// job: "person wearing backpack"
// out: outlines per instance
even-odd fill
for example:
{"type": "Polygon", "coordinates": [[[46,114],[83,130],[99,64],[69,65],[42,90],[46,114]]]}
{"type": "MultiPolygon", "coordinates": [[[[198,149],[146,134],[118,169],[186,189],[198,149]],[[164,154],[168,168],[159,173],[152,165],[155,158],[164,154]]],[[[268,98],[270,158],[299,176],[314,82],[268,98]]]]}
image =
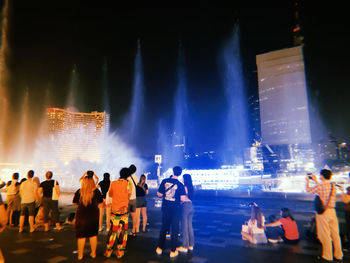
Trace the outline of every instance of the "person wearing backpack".
{"type": "Polygon", "coordinates": [[[321,201],[324,207],[324,211],[320,213],[315,213],[316,223],[317,236],[320,241],[322,245],[322,256],[317,258],[319,261],[323,261],[325,262],[332,261],[334,256],[334,261],[342,261],[343,256],[340,237],[339,232],[339,225],[338,220],[335,209],[336,197],[336,187],[330,181],[333,174],[331,170],[324,169],[320,171],[320,177],[321,183],[319,183],[315,175],[308,175],[306,178],[306,191],[313,194],[317,195],[321,201]],[[310,187],[310,180],[314,181],[315,185],[316,186],[310,187]],[[334,249],[334,255],[333,253],[333,247],[334,249]]]}
{"type": "Polygon", "coordinates": [[[182,172],[182,168],[176,165],[173,169],[173,173],[171,177],[163,180],[160,185],[158,189],[157,196],[163,198],[162,207],[162,223],[159,236],[158,245],[156,249],[156,253],[160,255],[162,254],[165,242],[167,232],[171,232],[171,247],[170,258],[174,258],[178,256],[177,243],[178,241],[179,227],[181,216],[181,202],[185,202],[186,192],[184,186],[178,179],[182,172]]]}

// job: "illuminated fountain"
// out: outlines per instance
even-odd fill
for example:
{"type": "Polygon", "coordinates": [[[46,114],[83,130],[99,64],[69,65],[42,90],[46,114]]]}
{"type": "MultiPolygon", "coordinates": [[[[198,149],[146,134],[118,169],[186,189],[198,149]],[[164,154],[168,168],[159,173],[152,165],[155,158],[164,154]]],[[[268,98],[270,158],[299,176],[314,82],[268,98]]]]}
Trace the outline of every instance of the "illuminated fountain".
{"type": "MultiPolygon", "coordinates": [[[[80,113],[75,108],[76,104],[83,105],[79,101],[79,79],[76,65],[72,70],[69,95],[66,104],[68,108],[64,109],[56,108],[44,108],[46,101],[40,101],[44,109],[38,113],[32,110],[32,105],[38,101],[32,101],[28,88],[20,106],[20,110],[3,111],[1,115],[0,139],[0,153],[7,153],[0,156],[0,178],[5,181],[10,180],[13,172],[20,172],[20,178],[25,177],[27,171],[32,168],[41,180],[45,180],[44,175],[47,170],[51,170],[64,190],[74,190],[80,187],[78,180],[86,170],[93,170],[102,179],[103,172],[109,172],[113,178],[118,178],[119,170],[123,167],[127,167],[132,163],[136,165],[139,171],[143,171],[145,163],[136,153],[133,147],[120,137],[119,133],[109,131],[109,114],[102,112],[80,113]],[[31,129],[33,125],[32,120],[35,117],[42,120],[35,122],[35,128],[31,129]]],[[[2,99],[0,107],[4,108],[7,104],[6,86],[2,85],[1,90],[2,99]]],[[[132,110],[133,122],[137,121],[140,110],[132,110]]],[[[141,104],[142,97],[138,91],[138,98],[135,103],[141,104]]],[[[106,63],[102,68],[103,78],[106,77],[106,63]]],[[[105,90],[106,78],[102,83],[105,90]]],[[[2,75],[6,72],[2,70],[2,75]]],[[[136,80],[136,85],[140,85],[136,80]]]]}
{"type": "Polygon", "coordinates": [[[248,120],[245,92],[242,65],[240,54],[240,33],[238,24],[236,24],[233,35],[226,44],[223,50],[223,82],[226,98],[227,110],[223,138],[224,138],[223,147],[223,151],[229,153],[223,157],[225,164],[236,164],[240,165],[243,164],[242,155],[243,157],[243,149],[247,147],[248,139],[248,125],[247,118],[248,120]]]}

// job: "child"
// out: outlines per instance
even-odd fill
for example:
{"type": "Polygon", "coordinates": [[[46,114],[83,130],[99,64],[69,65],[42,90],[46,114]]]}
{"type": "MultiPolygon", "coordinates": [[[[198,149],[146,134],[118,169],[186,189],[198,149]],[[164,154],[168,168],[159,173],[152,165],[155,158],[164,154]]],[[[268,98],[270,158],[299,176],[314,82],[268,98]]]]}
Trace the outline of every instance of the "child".
{"type": "MultiPolygon", "coordinates": [[[[283,242],[282,235],[283,237],[283,229],[280,227],[282,226],[276,226],[272,227],[267,227],[265,231],[267,238],[270,243],[274,243],[283,242]]],[[[275,215],[270,215],[268,219],[270,221],[267,223],[273,223],[277,221],[275,215]]]]}

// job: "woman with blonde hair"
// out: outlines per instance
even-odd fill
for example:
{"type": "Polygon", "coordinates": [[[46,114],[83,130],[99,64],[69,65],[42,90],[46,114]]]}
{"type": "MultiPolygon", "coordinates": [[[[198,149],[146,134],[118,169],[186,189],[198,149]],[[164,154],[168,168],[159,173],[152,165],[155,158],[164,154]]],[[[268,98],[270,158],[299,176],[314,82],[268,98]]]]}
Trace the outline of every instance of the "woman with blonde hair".
{"type": "Polygon", "coordinates": [[[138,233],[140,229],[141,214],[142,216],[143,221],[142,228],[142,232],[146,234],[147,218],[147,205],[146,196],[148,193],[148,187],[146,183],[146,175],[142,174],[138,183],[136,186],[136,233],[138,233]]]}
{"type": "Polygon", "coordinates": [[[81,184],[81,188],[77,190],[74,196],[73,201],[74,204],[78,205],[76,215],[76,219],[75,228],[77,240],[78,250],[78,259],[81,260],[83,256],[86,238],[89,238],[91,250],[90,256],[93,258],[96,258],[97,238],[99,223],[99,204],[103,202],[103,199],[100,191],[96,187],[96,183],[95,181],[97,177],[93,171],[87,171],[80,180],[81,184]],[[92,178],[95,177],[95,180],[92,178]]]}

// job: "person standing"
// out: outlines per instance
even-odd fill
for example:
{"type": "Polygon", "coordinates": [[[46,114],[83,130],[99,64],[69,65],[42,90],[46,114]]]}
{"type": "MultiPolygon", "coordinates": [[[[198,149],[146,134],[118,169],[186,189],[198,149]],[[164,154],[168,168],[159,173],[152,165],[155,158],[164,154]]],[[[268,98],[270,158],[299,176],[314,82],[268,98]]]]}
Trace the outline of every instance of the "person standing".
{"type": "Polygon", "coordinates": [[[344,204],[345,204],[344,208],[345,210],[345,217],[347,228],[347,234],[348,244],[348,248],[350,248],[350,187],[347,187],[347,191],[345,194],[344,188],[340,187],[342,188],[340,188],[342,192],[341,199],[344,204]]]}
{"type": "MultiPolygon", "coordinates": [[[[20,204],[21,202],[19,194],[19,185],[18,181],[19,175],[18,173],[13,173],[12,176],[12,181],[8,181],[6,185],[7,197],[7,206],[8,204],[7,211],[7,215],[9,220],[9,224],[10,226],[14,226],[13,218],[14,217],[14,212],[20,211],[20,204]]],[[[17,223],[15,224],[18,224],[18,216],[16,221],[17,223]]]]}
{"type": "Polygon", "coordinates": [[[83,255],[85,244],[86,238],[89,238],[91,250],[90,256],[94,258],[96,257],[97,239],[99,223],[99,209],[98,205],[103,202],[103,199],[100,191],[96,187],[96,176],[93,171],[87,171],[79,181],[81,182],[81,188],[76,191],[73,200],[74,204],[78,205],[76,216],[75,229],[77,241],[78,251],[78,258],[79,260],[83,259],[83,255]],[[93,178],[95,175],[95,181],[93,178]]]}
{"type": "Polygon", "coordinates": [[[59,183],[55,180],[52,180],[53,173],[51,171],[47,171],[45,175],[46,179],[45,181],[40,184],[39,191],[39,196],[42,196],[42,200],[43,212],[44,218],[45,232],[49,231],[50,227],[49,220],[49,214],[51,211],[51,217],[52,223],[56,225],[56,229],[59,230],[63,229],[59,221],[59,217],[58,200],[53,200],[53,194],[55,190],[58,197],[60,193],[59,183]]]}
{"type": "Polygon", "coordinates": [[[103,203],[101,204],[99,208],[100,208],[99,228],[99,232],[103,230],[103,220],[105,208],[106,210],[106,219],[107,231],[109,231],[110,225],[110,208],[109,210],[106,204],[106,195],[109,189],[110,185],[110,174],[108,173],[104,173],[104,177],[102,181],[99,182],[97,187],[100,188],[102,195],[103,199],[103,203]]]}
{"type": "Polygon", "coordinates": [[[310,193],[315,194],[319,196],[322,202],[325,207],[325,211],[321,214],[315,213],[317,236],[322,245],[322,256],[317,259],[326,261],[333,261],[333,255],[335,260],[340,261],[342,260],[343,256],[340,237],[339,232],[339,225],[338,220],[335,209],[336,195],[336,187],[332,184],[330,180],[333,174],[331,170],[325,169],[320,171],[320,177],[321,183],[319,183],[315,175],[308,175],[306,178],[306,191],[310,193]],[[316,185],[314,187],[310,187],[310,180],[314,181],[316,185]],[[334,256],[333,253],[333,248],[334,250],[334,256]]]}
{"type": "Polygon", "coordinates": [[[132,219],[132,228],[131,235],[135,237],[136,236],[137,228],[136,224],[137,220],[136,211],[136,182],[138,182],[138,179],[135,173],[137,169],[135,165],[133,163],[129,168],[130,174],[128,178],[129,183],[130,181],[131,189],[131,194],[129,202],[129,211],[131,215],[132,219]]]}
{"type": "Polygon", "coordinates": [[[29,219],[30,231],[31,233],[35,231],[34,224],[34,218],[36,203],[40,202],[39,201],[38,191],[38,187],[37,183],[33,181],[34,171],[30,169],[27,173],[27,180],[21,183],[20,187],[21,205],[20,225],[19,230],[20,233],[23,232],[23,228],[25,219],[25,214],[27,210],[29,215],[29,219]]]}
{"type": "MultiPolygon", "coordinates": [[[[2,199],[1,192],[0,195],[0,233],[5,229],[8,221],[7,215],[6,211],[5,206],[2,199]]],[[[0,263],[4,263],[5,261],[2,251],[0,247],[0,263]]],[[[0,186],[4,185],[3,184],[2,180],[0,178],[0,186]]],[[[1,186],[0,188],[2,188],[1,186]]]]}
{"type": "Polygon", "coordinates": [[[146,196],[148,193],[148,186],[146,183],[146,178],[145,174],[140,175],[140,180],[138,183],[136,187],[136,219],[137,217],[136,226],[136,233],[138,233],[140,228],[141,214],[142,216],[143,221],[142,228],[142,232],[146,234],[147,218],[147,203],[146,196]]]}
{"type": "Polygon", "coordinates": [[[184,200],[182,203],[182,215],[181,219],[182,237],[182,246],[177,249],[181,252],[186,253],[188,252],[188,250],[192,251],[194,247],[194,234],[192,222],[194,211],[192,203],[193,195],[194,191],[192,181],[191,175],[187,174],[184,174],[183,177],[184,184],[186,195],[184,200]]]}
{"type": "Polygon", "coordinates": [[[179,224],[181,216],[181,202],[185,201],[186,194],[184,186],[178,179],[182,172],[182,168],[176,165],[173,169],[173,173],[171,177],[163,180],[160,185],[157,193],[158,197],[163,197],[162,208],[162,225],[160,231],[158,243],[158,247],[156,249],[156,254],[161,255],[163,250],[167,232],[171,232],[171,248],[170,257],[173,258],[178,256],[177,246],[179,230],[179,224]]]}
{"type": "Polygon", "coordinates": [[[128,235],[128,231],[129,209],[128,209],[131,192],[131,186],[128,178],[130,174],[130,170],[127,168],[122,168],[120,171],[120,178],[116,181],[112,182],[109,189],[108,194],[111,199],[111,227],[107,239],[107,247],[104,255],[108,258],[112,255],[115,240],[117,243],[117,247],[116,254],[117,258],[122,258],[124,255],[126,247],[128,235]]]}

